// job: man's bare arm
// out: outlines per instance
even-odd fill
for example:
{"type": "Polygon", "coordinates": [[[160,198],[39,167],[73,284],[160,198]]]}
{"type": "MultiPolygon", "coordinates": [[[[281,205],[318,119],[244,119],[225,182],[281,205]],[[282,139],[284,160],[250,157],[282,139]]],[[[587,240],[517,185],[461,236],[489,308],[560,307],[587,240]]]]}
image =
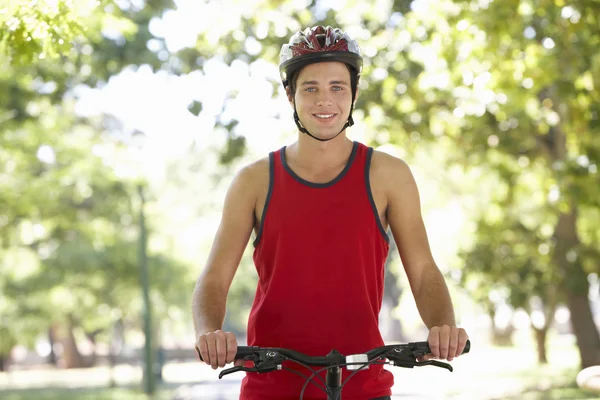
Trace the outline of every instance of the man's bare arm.
{"type": "Polygon", "coordinates": [[[226,302],[230,286],[244,251],[248,243],[254,223],[254,211],[256,200],[256,193],[253,176],[256,172],[256,164],[243,169],[235,176],[225,198],[221,221],[207,261],[204,269],[197,281],[193,294],[192,306],[193,318],[196,336],[196,345],[204,360],[215,368],[232,361],[238,344],[232,334],[227,334],[221,331],[226,311],[226,302]]]}
{"type": "Polygon", "coordinates": [[[420,314],[427,328],[444,325],[454,325],[454,314],[450,297],[444,280],[433,258],[421,213],[420,199],[416,183],[408,165],[401,160],[388,156],[386,168],[387,182],[392,182],[387,191],[387,217],[414,296],[420,314]]]}
{"type": "Polygon", "coordinates": [[[382,169],[386,175],[384,182],[391,182],[387,190],[387,217],[402,260],[419,313],[424,323],[430,330],[429,343],[435,356],[452,360],[454,356],[461,353],[467,340],[467,336],[463,329],[457,329],[452,301],[444,278],[436,264],[433,257],[422,217],[419,192],[413,176],[407,164],[400,159],[385,155],[385,168],[382,169]]]}
{"type": "Polygon", "coordinates": [[[455,326],[456,324],[452,301],[444,278],[434,261],[429,264],[425,264],[417,268],[421,275],[420,279],[420,283],[414,283],[419,288],[414,290],[415,301],[420,314],[426,326],[430,329],[436,326],[455,326]]]}

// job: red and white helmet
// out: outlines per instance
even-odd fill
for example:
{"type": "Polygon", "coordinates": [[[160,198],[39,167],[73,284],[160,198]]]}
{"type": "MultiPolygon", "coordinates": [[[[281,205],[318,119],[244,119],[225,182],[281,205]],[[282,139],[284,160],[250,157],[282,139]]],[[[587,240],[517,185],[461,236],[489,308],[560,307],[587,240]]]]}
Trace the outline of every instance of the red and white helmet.
{"type": "Polygon", "coordinates": [[[288,86],[290,77],[296,72],[305,66],[313,63],[331,61],[338,61],[346,64],[353,69],[358,78],[362,69],[362,57],[360,49],[356,41],[352,39],[349,35],[338,28],[315,26],[296,33],[290,39],[289,43],[282,46],[280,53],[280,62],[279,66],[280,74],[284,87],[288,86]]]}
{"type": "Polygon", "coordinates": [[[319,138],[307,131],[300,120],[294,103],[294,120],[299,130],[317,140],[322,141],[331,140],[340,134],[348,127],[354,125],[352,114],[358,82],[362,69],[362,56],[358,44],[349,35],[338,28],[315,26],[296,33],[290,39],[289,43],[283,45],[280,54],[279,71],[285,89],[291,84],[290,80],[299,70],[308,65],[314,63],[333,61],[345,63],[350,69],[352,100],[348,119],[338,134],[328,139],[319,138]]]}

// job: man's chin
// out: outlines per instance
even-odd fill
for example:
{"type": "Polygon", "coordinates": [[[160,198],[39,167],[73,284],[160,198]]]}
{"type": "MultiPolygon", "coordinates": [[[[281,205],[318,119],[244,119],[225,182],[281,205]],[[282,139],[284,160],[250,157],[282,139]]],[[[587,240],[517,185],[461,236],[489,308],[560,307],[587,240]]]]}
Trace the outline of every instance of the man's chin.
{"type": "Polygon", "coordinates": [[[341,127],[337,128],[325,129],[315,129],[311,130],[310,128],[307,128],[308,132],[310,132],[311,135],[324,140],[331,139],[335,137],[340,133],[341,127]]]}

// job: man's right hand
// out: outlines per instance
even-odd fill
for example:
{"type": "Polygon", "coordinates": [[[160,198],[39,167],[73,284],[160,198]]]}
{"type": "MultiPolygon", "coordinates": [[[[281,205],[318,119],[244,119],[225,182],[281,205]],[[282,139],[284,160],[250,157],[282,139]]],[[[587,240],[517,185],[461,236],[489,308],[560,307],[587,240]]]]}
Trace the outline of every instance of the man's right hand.
{"type": "MultiPolygon", "coordinates": [[[[200,357],[203,361],[214,369],[221,368],[234,361],[237,350],[237,342],[235,336],[232,332],[224,332],[220,330],[206,333],[199,336],[196,341],[195,348],[200,357]]],[[[235,360],[235,365],[243,365],[243,360],[235,360]]]]}

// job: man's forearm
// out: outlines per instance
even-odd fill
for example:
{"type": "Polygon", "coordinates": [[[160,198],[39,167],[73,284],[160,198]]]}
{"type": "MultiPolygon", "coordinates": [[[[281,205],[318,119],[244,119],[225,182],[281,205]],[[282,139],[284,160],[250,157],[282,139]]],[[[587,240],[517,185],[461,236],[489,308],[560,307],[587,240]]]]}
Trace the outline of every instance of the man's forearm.
{"type": "Polygon", "coordinates": [[[415,299],[418,310],[425,325],[430,329],[434,326],[444,326],[442,325],[456,326],[454,311],[451,298],[445,281],[437,266],[433,265],[425,271],[419,290],[415,294],[415,299]]]}
{"type": "Polygon", "coordinates": [[[205,278],[201,277],[197,282],[193,293],[192,308],[195,331],[197,337],[205,333],[221,329],[224,321],[226,310],[226,303],[227,295],[222,292],[218,285],[213,285],[205,278]]]}

